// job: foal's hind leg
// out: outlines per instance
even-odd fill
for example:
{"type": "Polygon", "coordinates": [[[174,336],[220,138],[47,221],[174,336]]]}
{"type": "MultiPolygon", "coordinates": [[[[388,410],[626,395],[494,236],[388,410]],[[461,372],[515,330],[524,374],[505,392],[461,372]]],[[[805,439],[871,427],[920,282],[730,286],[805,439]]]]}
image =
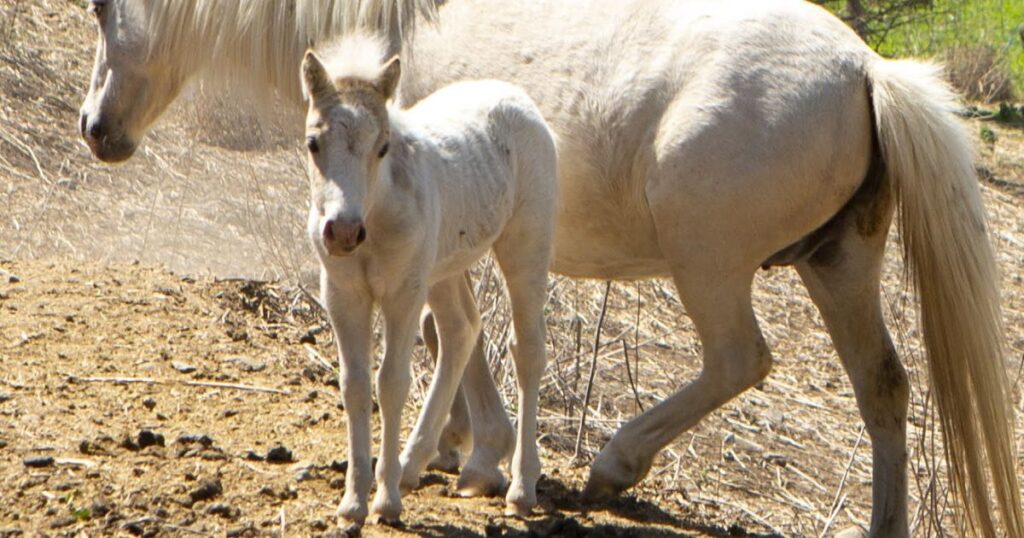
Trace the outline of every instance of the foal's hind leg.
{"type": "MultiPolygon", "coordinates": [[[[438,443],[437,453],[428,465],[428,469],[433,469],[449,473],[457,473],[460,462],[460,453],[471,441],[471,431],[472,425],[462,383],[460,383],[453,401],[448,420],[445,425],[438,443]]],[[[439,355],[439,346],[436,325],[433,314],[427,310],[421,319],[421,333],[427,349],[435,364],[439,355]]]]}
{"type": "Polygon", "coordinates": [[[852,382],[862,418],[872,442],[873,462],[872,514],[870,535],[876,537],[894,537],[907,536],[906,418],[909,389],[906,374],[897,356],[882,317],[879,284],[887,226],[881,226],[870,236],[861,236],[851,221],[838,240],[824,245],[809,260],[797,264],[797,268],[820,311],[844,366],[852,382]]]}

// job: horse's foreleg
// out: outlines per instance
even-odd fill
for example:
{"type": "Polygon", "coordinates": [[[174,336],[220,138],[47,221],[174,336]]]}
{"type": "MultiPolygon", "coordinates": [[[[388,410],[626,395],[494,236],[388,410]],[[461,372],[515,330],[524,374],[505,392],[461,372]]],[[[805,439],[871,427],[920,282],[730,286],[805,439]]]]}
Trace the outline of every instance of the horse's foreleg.
{"type": "Polygon", "coordinates": [[[879,298],[879,283],[887,226],[882,226],[873,237],[861,237],[851,225],[837,242],[822,249],[822,253],[798,264],[797,268],[822,316],[842,362],[852,382],[862,418],[872,442],[873,463],[871,536],[899,537],[909,535],[907,517],[907,484],[906,423],[909,388],[906,374],[899,360],[884,323],[879,298]]]}
{"type": "Polygon", "coordinates": [[[377,490],[371,512],[383,522],[390,523],[398,520],[402,508],[401,501],[400,482],[402,474],[402,466],[399,459],[402,413],[408,394],[411,379],[409,362],[415,338],[418,313],[422,307],[425,299],[418,286],[410,286],[384,299],[380,302],[385,324],[385,353],[377,375],[377,390],[382,426],[380,454],[376,470],[377,490]]]}
{"type": "Polygon", "coordinates": [[[438,443],[445,419],[456,395],[459,382],[465,369],[470,353],[480,331],[480,318],[475,309],[468,310],[464,307],[465,299],[460,295],[467,293],[460,275],[436,284],[429,289],[428,300],[436,325],[439,347],[434,376],[423,409],[401,457],[403,469],[401,484],[403,489],[413,489],[419,484],[419,476],[426,467],[431,457],[437,453],[438,443]]]}
{"type": "Polygon", "coordinates": [[[685,274],[681,265],[674,276],[682,301],[695,325],[704,348],[703,369],[698,378],[687,386],[623,426],[603,449],[594,462],[584,494],[585,499],[591,502],[607,500],[639,482],[647,473],[657,452],[706,415],[766,376],[771,368],[771,355],[757,324],[751,304],[751,272],[721,273],[712,269],[701,270],[699,264],[686,264],[685,274]]]}
{"type": "Polygon", "coordinates": [[[349,469],[346,475],[345,493],[338,508],[338,525],[351,532],[360,529],[368,514],[368,497],[372,480],[371,457],[371,434],[370,421],[372,408],[370,366],[371,319],[372,303],[370,296],[351,289],[342,290],[332,285],[322,270],[321,281],[321,294],[335,333],[340,357],[339,384],[348,424],[347,432],[349,469]]]}

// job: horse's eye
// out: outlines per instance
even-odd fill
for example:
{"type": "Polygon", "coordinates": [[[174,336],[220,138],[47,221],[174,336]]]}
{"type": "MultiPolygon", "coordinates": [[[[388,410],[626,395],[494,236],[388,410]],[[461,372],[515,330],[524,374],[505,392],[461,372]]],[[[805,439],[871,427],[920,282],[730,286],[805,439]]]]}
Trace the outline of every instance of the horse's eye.
{"type": "Polygon", "coordinates": [[[319,144],[317,138],[314,136],[309,136],[306,141],[306,145],[310,153],[315,154],[319,152],[319,144]]]}
{"type": "Polygon", "coordinates": [[[97,17],[101,16],[105,6],[105,2],[99,1],[92,1],[89,6],[88,11],[92,14],[97,17]]]}
{"type": "Polygon", "coordinates": [[[378,155],[379,158],[383,158],[388,152],[389,148],[389,144],[385,143],[381,148],[378,155]]]}

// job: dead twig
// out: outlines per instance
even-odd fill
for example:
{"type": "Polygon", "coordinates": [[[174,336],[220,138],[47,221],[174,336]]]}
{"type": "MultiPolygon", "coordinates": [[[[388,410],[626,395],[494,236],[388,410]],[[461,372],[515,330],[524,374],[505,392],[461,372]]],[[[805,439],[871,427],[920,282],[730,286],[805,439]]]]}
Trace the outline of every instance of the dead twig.
{"type": "Polygon", "coordinates": [[[843,489],[850,472],[865,431],[865,426],[862,425],[853,449],[851,452],[849,459],[836,491],[828,519],[819,537],[824,538],[827,534],[845,501],[845,494],[843,494],[843,489]]]}
{"type": "Polygon", "coordinates": [[[259,386],[214,382],[194,381],[160,380],[149,378],[111,377],[80,377],[72,375],[67,375],[69,381],[77,382],[98,383],[127,384],[182,384],[190,386],[231,389],[251,392],[270,393],[276,394],[289,395],[290,391],[259,386]]]}
{"type": "Polygon", "coordinates": [[[633,393],[636,404],[642,414],[645,410],[639,398],[637,387],[631,372],[630,363],[628,353],[628,346],[625,341],[623,338],[621,341],[627,376],[629,382],[633,393]]]}
{"type": "Polygon", "coordinates": [[[607,305],[611,284],[611,280],[607,281],[602,302],[602,306],[595,332],[594,345],[591,367],[585,393],[575,445],[574,454],[572,460],[577,462],[580,452],[583,435],[585,428],[588,409],[591,396],[593,383],[596,372],[598,354],[600,347],[600,339],[602,326],[607,312],[607,305]]]}

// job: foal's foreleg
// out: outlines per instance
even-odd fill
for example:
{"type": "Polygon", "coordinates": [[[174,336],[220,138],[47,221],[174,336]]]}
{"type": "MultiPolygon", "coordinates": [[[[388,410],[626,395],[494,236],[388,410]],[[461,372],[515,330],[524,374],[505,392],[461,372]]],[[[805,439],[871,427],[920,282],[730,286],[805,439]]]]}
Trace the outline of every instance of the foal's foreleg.
{"type": "Polygon", "coordinates": [[[467,310],[464,305],[463,293],[469,293],[464,288],[461,274],[436,284],[428,291],[428,301],[435,320],[439,341],[439,352],[434,374],[423,409],[401,457],[403,471],[401,484],[404,489],[413,489],[419,484],[419,476],[426,467],[430,459],[436,452],[440,435],[473,346],[480,331],[481,320],[475,309],[467,310]]]}
{"type": "Polygon", "coordinates": [[[349,469],[346,475],[346,486],[344,495],[338,509],[339,526],[350,531],[357,531],[363,524],[368,513],[368,497],[372,481],[371,458],[371,434],[370,421],[372,408],[370,366],[371,321],[372,301],[368,294],[350,288],[340,289],[330,282],[322,269],[321,280],[321,295],[335,333],[340,357],[339,384],[348,424],[347,432],[349,469]]]}
{"type": "Polygon", "coordinates": [[[410,385],[410,367],[409,363],[416,332],[418,312],[422,309],[425,297],[420,287],[412,285],[382,299],[381,304],[385,325],[385,353],[377,377],[377,391],[381,414],[382,428],[380,455],[376,471],[377,489],[372,509],[373,514],[385,523],[397,521],[401,511],[400,482],[402,474],[402,466],[399,459],[402,413],[410,385]]]}
{"type": "MultiPolygon", "coordinates": [[[[434,469],[449,473],[454,473],[458,471],[461,451],[472,442],[472,425],[462,383],[460,382],[453,401],[449,416],[438,442],[437,453],[428,465],[428,469],[434,469]]],[[[432,313],[427,310],[421,318],[421,333],[426,347],[435,364],[439,355],[439,344],[435,321],[432,313]]]]}

